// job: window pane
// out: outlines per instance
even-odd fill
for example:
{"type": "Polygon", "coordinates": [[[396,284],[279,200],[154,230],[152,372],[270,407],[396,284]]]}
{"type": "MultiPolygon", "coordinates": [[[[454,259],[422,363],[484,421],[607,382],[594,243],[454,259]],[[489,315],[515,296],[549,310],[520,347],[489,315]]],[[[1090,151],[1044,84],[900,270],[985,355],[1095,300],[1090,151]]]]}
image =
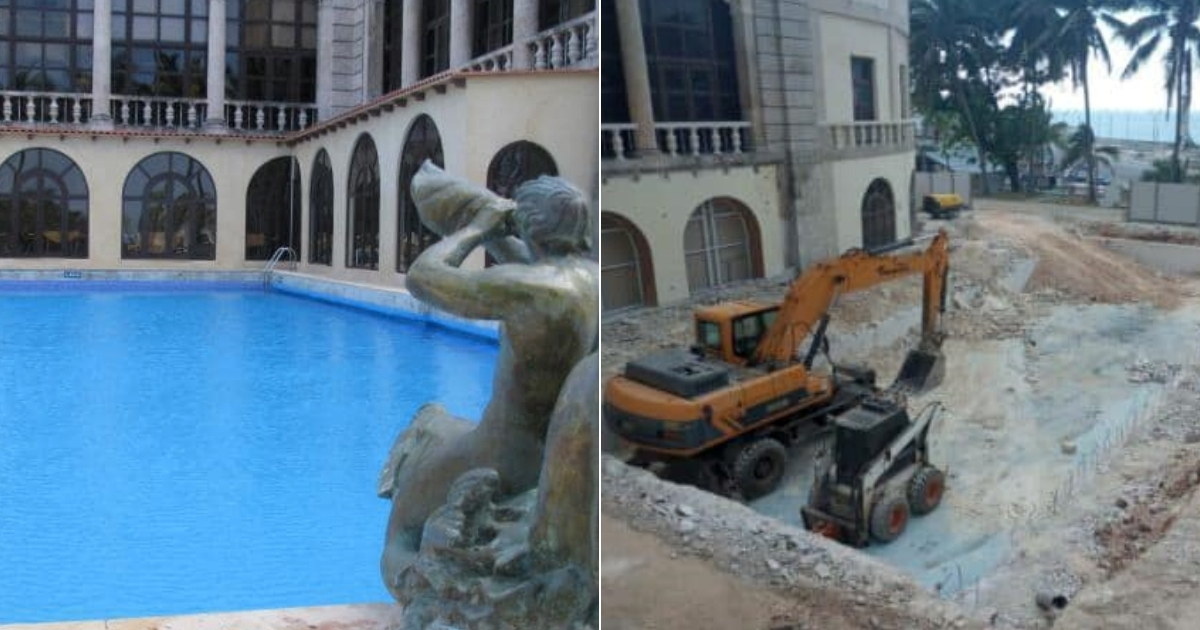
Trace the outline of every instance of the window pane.
{"type": "Polygon", "coordinates": [[[62,12],[48,12],[44,14],[44,35],[46,38],[67,39],[71,37],[70,26],[70,14],[62,12]]]}
{"type": "Polygon", "coordinates": [[[133,25],[132,38],[136,40],[157,40],[157,28],[156,19],[152,17],[143,17],[135,16],[133,19],[133,25]]]}
{"type": "Polygon", "coordinates": [[[93,25],[93,16],[89,13],[79,13],[76,17],[76,37],[81,40],[91,40],[93,35],[94,26],[93,25]]]}
{"type": "Polygon", "coordinates": [[[290,25],[276,25],[272,27],[272,45],[279,48],[294,48],[296,45],[296,35],[294,27],[290,25]]]}
{"type": "Polygon", "coordinates": [[[160,13],[163,15],[180,16],[185,15],[185,0],[161,0],[160,7],[160,13]]]}
{"type": "Polygon", "coordinates": [[[24,37],[41,37],[41,16],[39,12],[33,11],[17,11],[16,16],[17,27],[16,32],[17,36],[24,37]]]}
{"type": "Polygon", "coordinates": [[[44,49],[43,64],[48,67],[59,68],[65,68],[69,66],[69,46],[65,44],[47,44],[44,49]]]}
{"type": "Polygon", "coordinates": [[[181,18],[162,18],[160,21],[160,39],[164,41],[179,42],[185,41],[185,20],[181,18]]]}

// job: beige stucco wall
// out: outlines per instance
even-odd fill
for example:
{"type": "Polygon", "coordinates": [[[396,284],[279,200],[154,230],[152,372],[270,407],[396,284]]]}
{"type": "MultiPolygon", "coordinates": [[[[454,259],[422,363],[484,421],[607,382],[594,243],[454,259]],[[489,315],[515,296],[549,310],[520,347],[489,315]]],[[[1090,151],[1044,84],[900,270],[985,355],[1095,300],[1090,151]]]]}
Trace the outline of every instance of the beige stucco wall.
{"type": "Polygon", "coordinates": [[[18,151],[31,148],[45,148],[60,152],[72,159],[82,169],[88,187],[89,201],[89,256],[87,260],[52,258],[0,258],[0,267],[16,269],[197,269],[262,267],[262,261],[247,263],[244,258],[245,218],[246,194],[250,181],[257,169],[272,159],[289,154],[287,147],[274,141],[249,143],[232,138],[198,137],[190,139],[76,135],[26,135],[2,134],[0,138],[0,161],[6,160],[18,151]],[[123,187],[129,172],[143,159],[159,152],[181,152],[197,160],[208,170],[216,186],[217,210],[216,261],[162,260],[122,260],[121,255],[121,220],[123,187]]]}
{"type": "MultiPolygon", "coordinates": [[[[403,144],[412,123],[421,113],[431,115],[442,139],[446,170],[484,186],[491,158],[511,141],[526,140],[539,144],[553,156],[560,174],[597,199],[598,87],[596,71],[555,73],[519,73],[470,76],[439,89],[429,89],[390,110],[352,118],[328,133],[289,145],[273,140],[248,142],[233,136],[208,136],[147,138],[96,134],[0,134],[0,162],[21,149],[43,147],[63,152],[82,168],[89,188],[89,260],[50,258],[0,258],[0,269],[260,269],[263,261],[245,261],[245,207],[247,188],[256,170],[275,157],[294,155],[300,163],[302,200],[301,258],[307,261],[310,178],[315,156],[322,147],[328,151],[334,176],[334,227],[333,266],[301,264],[297,270],[335,279],[384,286],[403,286],[403,276],[395,272],[398,195],[397,177],[403,144]],[[141,159],[161,151],[178,151],[199,160],[208,170],[217,188],[217,245],[215,261],[121,260],[121,196],[126,175],[141,159]],[[381,188],[379,270],[345,269],[347,191],[350,159],[355,144],[363,133],[371,135],[379,155],[381,188]]],[[[483,253],[477,251],[467,263],[482,267],[483,253]]]]}
{"type": "MultiPolygon", "coordinates": [[[[403,275],[396,272],[399,187],[397,183],[401,154],[409,129],[420,115],[429,115],[436,124],[442,143],[445,170],[485,187],[488,169],[495,154],[508,144],[525,139],[545,148],[555,160],[560,176],[574,183],[596,200],[598,93],[596,73],[588,72],[558,74],[480,75],[470,77],[463,86],[450,86],[443,92],[427,91],[422,99],[409,99],[391,112],[370,116],[336,132],[298,143],[295,149],[305,180],[302,234],[309,234],[308,175],[320,149],[328,151],[335,181],[333,266],[301,264],[298,271],[335,279],[388,286],[403,286],[403,275]],[[379,155],[381,185],[379,270],[345,269],[347,192],[350,160],[355,144],[363,133],[371,135],[379,155]]],[[[478,267],[483,265],[482,251],[476,251],[466,264],[478,267]]]]}
{"type": "Polygon", "coordinates": [[[819,55],[818,83],[822,100],[822,121],[830,123],[853,122],[853,101],[851,69],[851,56],[859,56],[874,59],[876,110],[877,120],[898,119],[899,78],[899,65],[906,63],[906,54],[896,54],[906,49],[907,43],[904,38],[897,36],[887,24],[844,15],[820,13],[818,19],[820,48],[819,55]]]}
{"type": "Polygon", "coordinates": [[[898,240],[911,236],[910,214],[911,198],[910,190],[914,156],[910,151],[886,156],[833,162],[828,167],[833,206],[837,228],[836,242],[838,252],[862,245],[862,202],[868,188],[876,178],[885,179],[891,187],[895,201],[896,217],[896,236],[898,240]]]}
{"type": "Polygon", "coordinates": [[[784,223],[781,218],[776,166],[739,167],[644,174],[637,178],[625,176],[608,178],[602,185],[602,211],[619,215],[634,224],[646,239],[652,252],[658,303],[669,304],[689,297],[683,242],[685,226],[693,211],[702,203],[715,197],[728,197],[739,201],[753,213],[760,231],[765,275],[770,276],[783,272],[784,223]]]}

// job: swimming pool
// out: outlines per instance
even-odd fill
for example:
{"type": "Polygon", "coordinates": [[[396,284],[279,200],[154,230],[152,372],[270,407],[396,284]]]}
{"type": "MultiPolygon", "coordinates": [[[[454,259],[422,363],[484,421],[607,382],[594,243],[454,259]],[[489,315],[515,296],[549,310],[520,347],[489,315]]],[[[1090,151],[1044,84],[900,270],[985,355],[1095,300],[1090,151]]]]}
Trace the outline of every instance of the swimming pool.
{"type": "Polygon", "coordinates": [[[453,413],[477,419],[489,395],[496,348],[494,341],[449,331],[436,326],[262,290],[127,290],[120,285],[102,290],[26,290],[0,286],[0,623],[104,618],[380,601],[389,601],[377,569],[390,504],[375,497],[377,475],[395,436],[424,401],[441,400],[453,413]]]}

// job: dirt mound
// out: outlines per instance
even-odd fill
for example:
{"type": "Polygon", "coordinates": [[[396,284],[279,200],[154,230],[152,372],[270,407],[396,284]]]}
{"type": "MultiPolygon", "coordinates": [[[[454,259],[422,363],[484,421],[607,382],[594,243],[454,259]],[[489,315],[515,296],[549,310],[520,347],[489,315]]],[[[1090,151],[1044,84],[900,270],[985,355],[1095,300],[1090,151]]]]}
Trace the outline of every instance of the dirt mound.
{"type": "Polygon", "coordinates": [[[602,529],[602,581],[605,627],[668,630],[734,628],[788,630],[795,628],[922,629],[982,627],[953,605],[937,599],[897,571],[838,544],[764,516],[745,506],[691,487],[672,484],[607,456],[603,457],[602,529]]]}
{"type": "Polygon", "coordinates": [[[1029,252],[1038,261],[1027,287],[1032,290],[1049,290],[1071,299],[1102,303],[1149,302],[1160,308],[1173,308],[1179,304],[1178,284],[1139,265],[1130,259],[1110,251],[1083,237],[1081,233],[1064,230],[1062,226],[1039,216],[991,213],[980,215],[977,219],[980,225],[996,235],[1005,237],[1029,252]]]}

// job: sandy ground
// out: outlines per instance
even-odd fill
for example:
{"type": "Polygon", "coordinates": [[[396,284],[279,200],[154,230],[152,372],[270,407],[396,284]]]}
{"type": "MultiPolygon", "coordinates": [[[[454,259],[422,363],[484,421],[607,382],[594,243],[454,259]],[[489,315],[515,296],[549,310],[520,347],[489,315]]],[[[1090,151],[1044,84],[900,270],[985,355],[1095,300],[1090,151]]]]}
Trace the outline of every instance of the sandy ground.
{"type": "MultiPolygon", "coordinates": [[[[929,592],[957,603],[975,620],[1002,627],[1044,627],[1050,619],[1033,604],[1036,592],[1061,593],[1072,602],[1059,622],[1062,627],[1132,627],[1106,621],[1119,611],[1132,624],[1144,599],[1164,627],[1179,627],[1200,591],[1200,579],[1183,579],[1200,565],[1200,546],[1188,542],[1200,528],[1200,503],[1190,498],[1199,476],[1200,454],[1178,448],[1200,440],[1200,427],[1190,428],[1200,414],[1195,339],[1200,329],[1200,305],[1195,282],[1165,277],[1101,248],[1091,236],[1104,230],[1137,231],[1084,207],[1046,217],[1039,207],[1020,207],[1018,213],[991,206],[952,223],[952,306],[945,318],[947,379],[937,391],[910,401],[915,410],[936,399],[947,407],[931,431],[934,458],[949,472],[949,489],[943,506],[934,514],[913,521],[901,541],[868,549],[866,553],[909,574],[929,592]]],[[[883,375],[893,373],[915,333],[919,285],[900,283],[844,301],[834,309],[833,345],[838,356],[864,358],[883,375]]],[[[626,358],[658,346],[686,343],[687,327],[672,327],[672,319],[685,322],[691,305],[627,315],[605,324],[605,373],[612,374],[626,358]],[[646,330],[668,331],[666,335],[643,335],[646,330]]],[[[784,487],[750,507],[786,526],[799,524],[797,509],[805,500],[817,443],[795,450],[784,487]]],[[[764,281],[739,288],[743,294],[782,295],[783,282],[764,281]]],[[[725,299],[736,288],[700,300],[725,299]]]]}

